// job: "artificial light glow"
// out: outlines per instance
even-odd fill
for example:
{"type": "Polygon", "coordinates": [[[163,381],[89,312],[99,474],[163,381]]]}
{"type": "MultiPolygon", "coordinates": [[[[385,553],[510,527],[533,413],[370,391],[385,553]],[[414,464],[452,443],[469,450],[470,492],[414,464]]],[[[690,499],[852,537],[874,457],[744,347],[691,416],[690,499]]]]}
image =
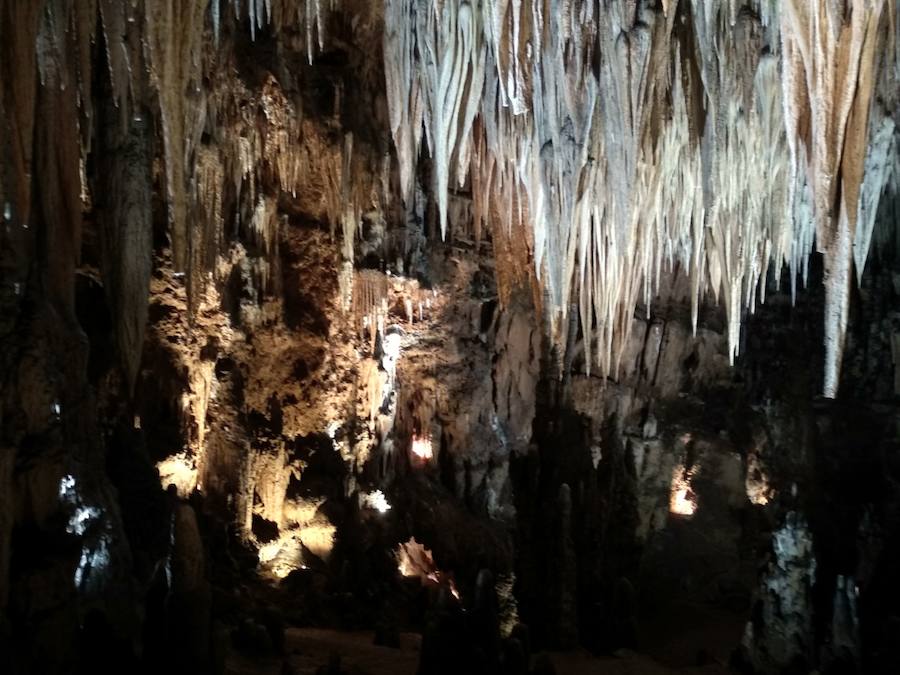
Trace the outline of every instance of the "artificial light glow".
{"type": "Polygon", "coordinates": [[[283,533],[276,540],[260,545],[258,549],[258,560],[262,569],[278,579],[283,579],[296,569],[305,569],[302,557],[301,543],[294,533],[283,533]]]}
{"type": "Polygon", "coordinates": [[[426,548],[413,537],[405,543],[400,544],[395,554],[400,574],[407,578],[417,577],[423,585],[441,586],[446,585],[453,597],[459,600],[460,596],[451,577],[437,568],[431,551],[426,548]]]}
{"type": "Polygon", "coordinates": [[[760,459],[757,452],[753,452],[748,455],[745,483],[746,494],[751,503],[763,506],[768,504],[771,499],[775,497],[775,491],[769,484],[766,468],[760,459]]]}
{"type": "Polygon", "coordinates": [[[335,439],[336,433],[341,426],[339,421],[335,420],[328,424],[326,429],[326,433],[333,442],[335,439]]]}
{"type": "Polygon", "coordinates": [[[158,463],[156,467],[160,476],[161,485],[164,489],[172,484],[176,486],[179,496],[185,498],[191,494],[194,488],[198,486],[198,471],[192,459],[182,453],[168,458],[158,463]]]}
{"type": "Polygon", "coordinates": [[[392,507],[388,502],[384,494],[381,490],[377,490],[371,493],[364,493],[362,496],[362,504],[366,507],[377,511],[382,514],[388,512],[392,507]]]}
{"type": "MultiPolygon", "coordinates": [[[[93,527],[95,534],[102,515],[100,508],[86,504],[76,489],[76,480],[70,473],[61,478],[58,489],[59,499],[70,509],[66,532],[81,537],[88,535],[88,529],[93,527]]],[[[74,585],[80,588],[93,572],[100,572],[108,565],[110,557],[109,541],[107,532],[101,532],[98,538],[88,536],[82,543],[82,549],[79,561],[74,574],[74,585]]]]}
{"type": "Polygon", "coordinates": [[[384,383],[382,397],[385,398],[389,397],[394,388],[396,376],[396,371],[402,349],[401,342],[402,338],[400,333],[396,331],[392,331],[382,337],[382,355],[381,364],[387,376],[384,383]]]}
{"type": "Polygon", "coordinates": [[[280,538],[259,546],[257,554],[259,562],[265,564],[273,561],[281,550],[283,543],[280,538]]]}
{"type": "Polygon", "coordinates": [[[74,477],[67,473],[60,481],[59,488],[59,497],[62,498],[66,497],[70,492],[74,495],[74,489],[76,483],[74,477]]]}
{"type": "Polygon", "coordinates": [[[326,522],[321,522],[317,523],[312,523],[299,529],[298,537],[303,545],[312,553],[323,561],[327,561],[333,549],[336,530],[335,526],[326,522]]]}
{"type": "Polygon", "coordinates": [[[693,516],[697,508],[697,497],[692,489],[691,484],[695,471],[694,467],[689,471],[682,466],[677,466],[673,472],[673,476],[670,495],[670,513],[689,517],[693,516]]]}
{"type": "Polygon", "coordinates": [[[92,521],[100,516],[99,508],[87,506],[80,506],[75,508],[73,515],[70,518],[66,528],[67,533],[83,536],[88,526],[92,521]]]}
{"type": "Polygon", "coordinates": [[[432,442],[430,436],[421,437],[414,435],[412,439],[411,451],[415,456],[424,461],[429,460],[433,458],[432,442]]]}
{"type": "Polygon", "coordinates": [[[99,508],[84,504],[76,490],[76,481],[72,475],[67,474],[60,480],[59,489],[59,498],[71,508],[71,512],[66,528],[67,533],[83,536],[91,522],[101,515],[99,508]]]}

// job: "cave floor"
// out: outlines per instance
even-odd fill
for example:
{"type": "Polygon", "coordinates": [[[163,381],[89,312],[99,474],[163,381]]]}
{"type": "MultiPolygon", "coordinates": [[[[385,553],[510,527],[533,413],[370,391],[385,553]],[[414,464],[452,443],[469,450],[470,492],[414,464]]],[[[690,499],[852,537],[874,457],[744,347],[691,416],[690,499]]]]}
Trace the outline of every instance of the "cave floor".
{"type": "Polygon", "coordinates": [[[740,644],[747,618],[742,612],[734,612],[695,603],[674,601],[662,603],[641,614],[641,627],[640,642],[641,650],[661,662],[674,667],[683,667],[696,663],[699,653],[705,653],[710,660],[726,663],[736,645],[740,644]]]}
{"type": "Polygon", "coordinates": [[[282,675],[285,659],[297,675],[314,675],[319,668],[328,664],[330,656],[334,653],[340,654],[342,670],[351,675],[415,675],[418,665],[421,636],[413,633],[401,633],[399,649],[373,645],[374,633],[365,631],[353,632],[314,628],[291,628],[286,631],[286,658],[256,658],[235,653],[230,656],[226,670],[227,675],[282,675]]]}
{"type": "MultiPolygon", "coordinates": [[[[259,658],[235,653],[230,656],[226,669],[227,675],[281,675],[286,672],[302,675],[315,675],[320,668],[327,665],[333,652],[340,655],[342,671],[348,675],[415,675],[417,671],[421,636],[413,633],[401,633],[399,649],[373,645],[373,632],[350,632],[312,628],[291,628],[286,631],[286,658],[259,658]]],[[[705,675],[724,675],[730,671],[721,665],[713,664],[702,667],[673,668],[662,665],[648,656],[621,650],[615,657],[598,658],[583,650],[549,653],[559,675],[669,675],[675,673],[705,675]]]]}

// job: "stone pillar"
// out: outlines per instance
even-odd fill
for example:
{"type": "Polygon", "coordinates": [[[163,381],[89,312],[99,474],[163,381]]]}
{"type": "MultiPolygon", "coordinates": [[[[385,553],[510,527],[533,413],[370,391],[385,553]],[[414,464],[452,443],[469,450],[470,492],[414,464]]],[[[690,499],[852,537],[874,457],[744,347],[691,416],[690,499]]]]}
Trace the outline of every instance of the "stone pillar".
{"type": "Polygon", "coordinates": [[[0,448],[0,616],[2,616],[7,604],[9,588],[9,572],[11,535],[13,523],[13,497],[12,474],[15,453],[13,448],[0,448]]]}
{"type": "Polygon", "coordinates": [[[574,648],[578,643],[577,608],[577,562],[571,532],[571,515],[572,507],[570,487],[566,484],[562,484],[558,494],[555,539],[553,545],[554,549],[549,556],[550,564],[549,572],[551,593],[550,601],[555,619],[553,629],[556,646],[563,649],[574,648]]]}
{"type": "Polygon", "coordinates": [[[209,662],[211,593],[210,585],[205,576],[205,555],[194,509],[189,504],[181,502],[176,505],[173,512],[172,535],[172,548],[168,562],[170,575],[170,594],[167,607],[170,645],[176,654],[181,654],[184,661],[180,666],[187,672],[198,670],[203,672],[209,662]]]}
{"type": "Polygon", "coordinates": [[[484,661],[483,665],[490,672],[496,672],[499,666],[500,642],[500,632],[497,600],[493,575],[486,569],[482,569],[477,576],[476,584],[475,605],[471,615],[472,626],[471,633],[479,642],[478,647],[482,652],[484,661]]]}
{"type": "Polygon", "coordinates": [[[811,533],[804,517],[794,511],[787,513],[784,524],[773,535],[773,557],[763,578],[761,591],[756,601],[751,620],[747,625],[743,641],[743,648],[748,661],[760,672],[779,672],[786,667],[801,663],[809,665],[812,661],[814,639],[812,621],[813,610],[811,593],[816,573],[816,564],[811,533]]]}

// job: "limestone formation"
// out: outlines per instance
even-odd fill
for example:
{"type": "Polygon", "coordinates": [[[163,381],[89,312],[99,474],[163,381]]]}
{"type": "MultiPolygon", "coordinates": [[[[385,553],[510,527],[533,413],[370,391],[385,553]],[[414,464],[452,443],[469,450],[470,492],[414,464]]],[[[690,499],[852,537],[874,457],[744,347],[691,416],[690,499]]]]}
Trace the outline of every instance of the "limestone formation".
{"type": "Polygon", "coordinates": [[[897,396],[900,391],[900,5],[891,0],[0,0],[0,672],[54,672],[215,671],[282,665],[285,672],[370,672],[372,660],[398,672],[586,672],[727,661],[774,673],[789,668],[894,672],[897,639],[900,485],[897,396]]]}

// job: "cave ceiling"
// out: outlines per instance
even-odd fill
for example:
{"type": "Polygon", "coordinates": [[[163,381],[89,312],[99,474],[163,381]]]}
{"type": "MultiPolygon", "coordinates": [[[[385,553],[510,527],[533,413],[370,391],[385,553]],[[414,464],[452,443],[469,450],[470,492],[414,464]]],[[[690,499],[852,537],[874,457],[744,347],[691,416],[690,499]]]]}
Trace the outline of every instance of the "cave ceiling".
{"type": "Polygon", "coordinates": [[[694,325],[705,301],[725,306],[731,359],[739,350],[742,316],[764,300],[767,277],[788,269],[791,286],[805,282],[811,254],[822,253],[825,287],[823,393],[831,398],[837,393],[853,276],[861,274],[874,241],[880,196],[897,183],[898,13],[894,0],[681,1],[445,0],[84,0],[4,1],[0,7],[0,125],[3,148],[0,196],[7,228],[26,228],[38,213],[55,214],[50,243],[60,264],[50,277],[62,276],[78,257],[85,200],[91,198],[84,178],[98,147],[122,150],[101,170],[104,201],[102,274],[116,318],[117,340],[132,381],[138,366],[150,269],[151,196],[161,184],[172,264],[195,299],[215,273],[215,254],[241,219],[265,248],[275,239],[277,200],[257,188],[268,183],[319,207],[316,213],[343,239],[343,261],[352,264],[363,215],[378,211],[388,221],[424,193],[443,237],[493,241],[501,291],[513,278],[530,280],[542,307],[547,336],[563,349],[575,313],[589,351],[586,367],[615,377],[636,306],[649,307],[665,275],[677,269],[687,278],[694,325]],[[337,49],[358,54],[357,90],[333,94],[351,98],[363,92],[387,111],[360,122],[341,113],[347,102],[310,101],[309,88],[288,81],[308,64],[331,58],[337,49]],[[289,48],[307,62],[284,62],[262,83],[235,76],[245,41],[267,45],[276,63],[289,48]],[[309,132],[310,119],[330,115],[331,136],[309,132]],[[35,152],[34,133],[53,135],[52,150],[35,152]]]}

